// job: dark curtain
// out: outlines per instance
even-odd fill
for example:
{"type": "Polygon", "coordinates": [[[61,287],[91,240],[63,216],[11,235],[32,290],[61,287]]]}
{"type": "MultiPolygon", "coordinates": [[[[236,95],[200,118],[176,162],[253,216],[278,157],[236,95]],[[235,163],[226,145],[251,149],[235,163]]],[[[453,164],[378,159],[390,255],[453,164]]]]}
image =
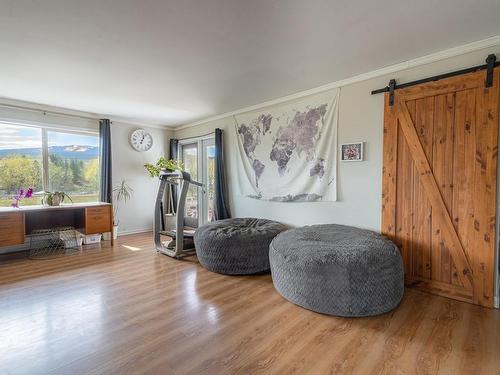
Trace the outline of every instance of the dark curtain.
{"type": "Polygon", "coordinates": [[[111,143],[110,119],[102,119],[99,121],[100,149],[100,167],[101,171],[100,186],[100,201],[110,203],[112,202],[112,166],[111,143]]]}
{"type": "MultiPolygon", "coordinates": [[[[170,204],[168,205],[167,206],[167,213],[171,214],[175,214],[176,213],[177,205],[177,190],[175,186],[169,185],[170,187],[170,195],[172,199],[171,201],[172,201],[173,206],[172,208],[170,204]]],[[[174,138],[170,139],[169,152],[169,159],[177,159],[178,157],[178,146],[179,140],[177,139],[172,139],[174,138]]]]}
{"type": "Polygon", "coordinates": [[[230,209],[227,195],[225,173],[225,168],[223,154],[223,131],[218,128],[215,131],[215,184],[214,213],[215,219],[218,220],[226,219],[231,217],[230,209]]]}

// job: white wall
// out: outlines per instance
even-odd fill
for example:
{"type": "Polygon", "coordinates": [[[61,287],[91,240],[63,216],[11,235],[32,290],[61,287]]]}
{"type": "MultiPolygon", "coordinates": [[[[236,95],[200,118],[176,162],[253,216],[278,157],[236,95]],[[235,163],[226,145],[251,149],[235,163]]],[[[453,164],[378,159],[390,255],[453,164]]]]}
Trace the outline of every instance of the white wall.
{"type": "Polygon", "coordinates": [[[137,152],[129,145],[128,138],[130,132],[139,126],[125,124],[117,122],[113,122],[111,126],[113,176],[113,186],[119,183],[124,178],[134,191],[132,199],[125,204],[119,207],[117,218],[119,221],[119,234],[133,233],[141,231],[152,230],[153,220],[153,212],[158,186],[158,179],[150,178],[143,166],[146,163],[155,163],[159,157],[168,155],[168,141],[173,135],[172,131],[162,129],[142,127],[152,134],[153,138],[153,146],[148,152],[137,152]]]}
{"type": "Polygon", "coordinates": [[[391,78],[395,78],[401,83],[476,65],[481,65],[489,53],[500,53],[500,46],[498,46],[406,70],[393,74],[342,87],[340,97],[338,139],[338,144],[356,141],[365,141],[365,155],[366,161],[357,163],[343,163],[339,161],[338,170],[338,202],[291,203],[265,202],[240,196],[236,181],[237,156],[235,132],[233,119],[230,117],[175,131],[175,138],[182,138],[205,134],[218,127],[224,130],[225,138],[225,154],[228,170],[228,178],[231,206],[234,216],[242,217],[247,216],[269,218],[293,225],[303,225],[321,223],[337,223],[367,228],[380,231],[381,212],[382,154],[383,128],[383,95],[371,95],[370,91],[386,86],[391,78]]]}

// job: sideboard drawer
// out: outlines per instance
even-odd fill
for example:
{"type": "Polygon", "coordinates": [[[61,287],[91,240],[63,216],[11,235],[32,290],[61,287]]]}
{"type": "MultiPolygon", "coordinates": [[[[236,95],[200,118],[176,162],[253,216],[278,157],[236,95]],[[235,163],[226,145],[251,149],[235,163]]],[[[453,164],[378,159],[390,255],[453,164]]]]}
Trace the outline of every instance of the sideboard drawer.
{"type": "Polygon", "coordinates": [[[100,206],[96,207],[90,207],[86,208],[86,212],[91,215],[97,214],[95,215],[104,214],[109,214],[110,212],[111,206],[100,206]]]}
{"type": "Polygon", "coordinates": [[[86,208],[85,215],[85,222],[86,234],[92,234],[103,233],[112,231],[111,206],[103,206],[99,207],[92,207],[86,208]]]}
{"type": "Polygon", "coordinates": [[[0,225],[23,225],[24,221],[24,213],[22,212],[7,212],[5,213],[0,213],[0,225]]]}
{"type": "Polygon", "coordinates": [[[0,213],[0,247],[20,245],[24,244],[25,238],[24,213],[20,212],[11,212],[7,213],[0,213]]]}

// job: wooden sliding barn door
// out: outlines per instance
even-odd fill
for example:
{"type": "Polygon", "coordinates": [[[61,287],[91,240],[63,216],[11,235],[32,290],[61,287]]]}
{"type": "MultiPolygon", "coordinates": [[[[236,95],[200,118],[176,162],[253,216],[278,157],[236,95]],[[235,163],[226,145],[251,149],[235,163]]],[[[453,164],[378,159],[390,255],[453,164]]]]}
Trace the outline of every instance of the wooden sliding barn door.
{"type": "Polygon", "coordinates": [[[493,87],[485,88],[486,71],[482,71],[396,90],[394,94],[394,106],[389,105],[389,93],[385,98],[382,225],[382,232],[400,247],[404,263],[406,284],[448,297],[489,307],[493,306],[496,229],[496,185],[499,114],[499,91],[500,69],[495,68],[493,87]]]}

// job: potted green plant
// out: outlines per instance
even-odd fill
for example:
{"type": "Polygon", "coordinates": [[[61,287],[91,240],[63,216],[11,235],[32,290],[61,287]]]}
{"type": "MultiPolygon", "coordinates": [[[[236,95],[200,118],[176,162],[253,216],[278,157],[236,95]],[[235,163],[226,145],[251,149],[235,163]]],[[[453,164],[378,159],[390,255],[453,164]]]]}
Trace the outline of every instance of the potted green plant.
{"type": "MultiPolygon", "coordinates": [[[[155,164],[145,163],[144,166],[151,178],[159,177],[161,171],[183,171],[184,167],[182,161],[177,159],[167,159],[162,156],[158,160],[155,164]]],[[[170,213],[165,213],[165,219],[168,227],[170,227],[170,224],[175,218],[174,214],[170,213]]],[[[172,195],[169,191],[169,198],[172,199],[172,195]]]]}
{"type": "Polygon", "coordinates": [[[151,177],[158,177],[163,169],[164,170],[173,171],[178,170],[183,171],[183,165],[180,160],[172,159],[167,159],[163,156],[158,159],[158,161],[154,164],[147,163],[143,165],[151,177]]]}
{"type": "Polygon", "coordinates": [[[125,179],[122,179],[119,184],[115,185],[113,189],[113,214],[114,212],[113,221],[113,239],[117,239],[119,222],[117,218],[118,213],[121,203],[125,203],[132,198],[133,193],[133,189],[128,185],[125,179]]]}
{"type": "Polygon", "coordinates": [[[68,194],[64,192],[60,192],[56,191],[57,192],[43,192],[43,196],[41,201],[43,205],[54,206],[58,206],[62,204],[66,198],[69,199],[73,204],[73,202],[71,198],[68,194]]]}

